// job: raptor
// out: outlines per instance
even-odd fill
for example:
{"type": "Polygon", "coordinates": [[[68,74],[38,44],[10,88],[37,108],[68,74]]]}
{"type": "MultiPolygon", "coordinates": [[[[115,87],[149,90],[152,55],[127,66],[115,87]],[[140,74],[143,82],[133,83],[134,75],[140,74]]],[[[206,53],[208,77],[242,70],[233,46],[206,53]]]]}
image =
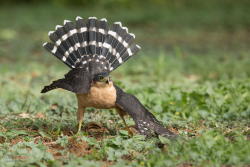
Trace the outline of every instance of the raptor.
{"type": "Polygon", "coordinates": [[[176,137],[174,136],[176,135],[167,129],[156,119],[154,115],[145,108],[136,97],[130,94],[126,93],[111,80],[110,73],[120,66],[139,51],[140,47],[134,43],[135,35],[131,33],[129,33],[127,28],[122,26],[121,22],[116,22],[109,26],[106,19],[98,19],[95,17],[89,17],[88,19],[84,19],[78,16],[75,21],[64,20],[64,26],[58,25],[56,26],[55,31],[50,31],[48,34],[51,42],[47,42],[43,45],[47,50],[70,68],[70,71],[61,79],[54,81],[49,85],[44,87],[41,92],[42,94],[57,88],[61,88],[76,94],[78,105],[77,115],[78,125],[78,132],[80,131],[83,121],[83,116],[86,108],[91,107],[102,109],[116,109],[118,113],[121,117],[126,127],[127,127],[124,117],[127,114],[131,116],[135,123],[135,126],[139,133],[143,135],[150,136],[161,135],[170,138],[176,137]]]}

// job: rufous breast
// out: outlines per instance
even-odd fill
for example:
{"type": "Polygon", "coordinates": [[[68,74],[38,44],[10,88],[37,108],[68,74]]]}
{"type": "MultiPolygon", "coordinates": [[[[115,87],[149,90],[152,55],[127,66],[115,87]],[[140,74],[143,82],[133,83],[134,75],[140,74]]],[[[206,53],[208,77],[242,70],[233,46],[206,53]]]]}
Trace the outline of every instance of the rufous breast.
{"type": "Polygon", "coordinates": [[[82,106],[80,107],[91,107],[107,109],[115,107],[116,97],[116,90],[113,84],[113,82],[106,83],[104,82],[94,82],[96,83],[92,83],[91,86],[89,93],[85,94],[77,94],[78,103],[82,106]]]}

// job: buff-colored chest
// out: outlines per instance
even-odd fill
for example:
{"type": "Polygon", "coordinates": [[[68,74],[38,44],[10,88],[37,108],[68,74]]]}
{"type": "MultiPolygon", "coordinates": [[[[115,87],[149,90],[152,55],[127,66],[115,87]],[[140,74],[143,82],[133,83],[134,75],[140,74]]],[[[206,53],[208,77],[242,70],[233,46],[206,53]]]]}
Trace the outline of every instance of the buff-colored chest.
{"type": "Polygon", "coordinates": [[[91,85],[91,87],[89,93],[85,94],[77,94],[78,103],[81,107],[85,108],[86,107],[91,107],[107,109],[115,107],[116,97],[116,90],[112,82],[108,83],[98,82],[96,83],[91,85]]]}

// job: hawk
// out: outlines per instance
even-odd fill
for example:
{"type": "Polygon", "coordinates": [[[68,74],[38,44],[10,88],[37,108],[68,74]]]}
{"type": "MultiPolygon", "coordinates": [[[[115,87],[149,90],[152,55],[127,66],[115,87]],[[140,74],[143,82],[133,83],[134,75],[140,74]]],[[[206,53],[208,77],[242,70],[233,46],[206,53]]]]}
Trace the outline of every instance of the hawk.
{"type": "Polygon", "coordinates": [[[136,128],[140,134],[148,136],[161,135],[170,138],[175,137],[175,134],[164,127],[140,102],[136,97],[130,94],[126,93],[111,80],[110,73],[120,66],[140,50],[140,46],[134,43],[135,35],[131,33],[129,33],[127,28],[122,26],[121,22],[115,22],[109,27],[106,18],[98,19],[95,17],[89,17],[87,20],[77,16],[75,21],[64,20],[64,26],[58,25],[56,26],[55,31],[50,31],[48,34],[51,41],[43,44],[43,47],[69,67],[70,71],[61,79],[53,81],[50,85],[46,86],[42,89],[41,93],[45,93],[57,88],[61,88],[72,92],[76,94],[78,105],[77,113],[78,127],[78,133],[81,129],[84,112],[87,107],[92,107],[100,109],[116,109],[125,124],[126,128],[128,128],[124,117],[127,114],[131,116],[135,123],[136,128]]]}

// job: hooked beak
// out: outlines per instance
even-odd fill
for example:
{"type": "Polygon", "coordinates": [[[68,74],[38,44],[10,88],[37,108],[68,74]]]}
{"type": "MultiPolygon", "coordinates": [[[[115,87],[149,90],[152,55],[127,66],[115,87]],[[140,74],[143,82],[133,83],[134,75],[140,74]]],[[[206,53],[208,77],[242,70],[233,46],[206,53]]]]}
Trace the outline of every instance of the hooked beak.
{"type": "Polygon", "coordinates": [[[109,84],[111,81],[111,77],[109,76],[108,75],[106,83],[109,84]]]}

